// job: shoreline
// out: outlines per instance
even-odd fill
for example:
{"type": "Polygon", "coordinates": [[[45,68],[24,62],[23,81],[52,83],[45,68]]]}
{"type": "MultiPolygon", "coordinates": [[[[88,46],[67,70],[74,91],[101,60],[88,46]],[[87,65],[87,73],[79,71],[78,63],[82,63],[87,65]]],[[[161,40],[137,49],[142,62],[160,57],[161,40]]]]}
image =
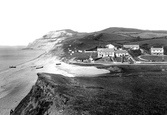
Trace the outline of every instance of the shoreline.
{"type": "Polygon", "coordinates": [[[99,69],[93,66],[91,67],[86,67],[69,64],[65,63],[58,59],[58,57],[54,56],[53,57],[49,55],[48,56],[43,54],[34,59],[23,64],[19,64],[17,68],[11,69],[8,68],[8,69],[2,72],[0,72],[0,82],[0,93],[0,114],[3,115],[8,115],[11,109],[14,109],[19,103],[29,92],[34,84],[35,84],[38,77],[37,78],[37,73],[43,72],[55,74],[59,74],[64,75],[68,77],[73,77],[81,75],[86,73],[86,77],[87,76],[97,75],[96,71],[99,74],[109,73],[109,71],[104,69],[99,69]],[[43,66],[43,68],[37,69],[35,68],[39,66],[43,66]],[[56,65],[56,63],[61,63],[61,65],[56,65]],[[87,73],[88,70],[91,71],[87,73]]]}
{"type": "MultiPolygon", "coordinates": [[[[13,66],[17,66],[15,67],[20,66],[27,63],[39,58],[40,57],[45,54],[46,54],[46,51],[44,50],[40,50],[44,53],[40,53],[38,56],[31,59],[28,59],[27,61],[19,63],[13,66]]],[[[10,69],[12,68],[6,67],[8,68],[0,69],[0,73],[5,71],[9,69],[10,69]]],[[[35,48],[35,50],[36,50],[36,49],[35,48]]],[[[38,51],[39,51],[39,50],[38,49],[38,51]]]]}
{"type": "MultiPolygon", "coordinates": [[[[45,56],[45,55],[46,52],[37,57],[22,64],[19,64],[17,68],[13,69],[9,69],[0,73],[1,77],[2,75],[4,77],[0,78],[1,86],[2,91],[0,97],[0,114],[8,115],[11,109],[14,109],[20,102],[29,92],[34,84],[35,84],[38,77],[37,74],[42,72],[54,74],[60,74],[69,77],[80,77],[78,76],[87,77],[93,77],[101,75],[110,73],[110,71],[104,68],[98,68],[95,64],[87,66],[86,67],[87,64],[79,65],[81,64],[65,63],[58,59],[58,57],[54,56],[45,56]],[[39,66],[43,66],[42,68],[38,69],[35,68],[39,66]],[[56,65],[57,63],[61,63],[60,65],[56,65]]],[[[104,65],[98,64],[102,66],[106,66],[108,65],[104,65]]],[[[131,65],[135,65],[137,64],[133,64],[131,65]]]]}
{"type": "Polygon", "coordinates": [[[14,108],[27,94],[31,88],[35,83],[37,78],[35,69],[32,72],[31,67],[31,65],[35,63],[46,54],[46,51],[42,50],[44,51],[40,50],[42,51],[38,56],[21,63],[17,64],[17,68],[11,69],[13,68],[8,68],[1,70],[0,71],[0,107],[0,114],[3,115],[8,115],[10,114],[10,110],[14,108]]]}

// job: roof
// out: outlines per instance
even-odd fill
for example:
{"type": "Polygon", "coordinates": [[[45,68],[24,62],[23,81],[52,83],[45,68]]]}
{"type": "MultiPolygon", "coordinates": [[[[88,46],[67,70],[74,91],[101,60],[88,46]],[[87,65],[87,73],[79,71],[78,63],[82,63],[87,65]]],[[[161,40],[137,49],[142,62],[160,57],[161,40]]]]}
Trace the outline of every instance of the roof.
{"type": "Polygon", "coordinates": [[[122,45],[125,46],[130,46],[128,47],[132,46],[135,47],[139,47],[139,45],[122,45]]]}
{"type": "Polygon", "coordinates": [[[116,51],[114,52],[116,53],[129,53],[125,50],[118,50],[116,51]]]}
{"type": "Polygon", "coordinates": [[[97,47],[95,47],[90,49],[84,50],[87,51],[97,51],[97,47]]]}
{"type": "Polygon", "coordinates": [[[98,48],[97,51],[106,52],[114,52],[114,49],[110,48],[98,48]]]}
{"type": "Polygon", "coordinates": [[[151,50],[163,50],[163,48],[153,48],[152,46],[151,50]]]}
{"type": "Polygon", "coordinates": [[[115,48],[115,46],[111,44],[105,45],[109,48],[115,48]]]}

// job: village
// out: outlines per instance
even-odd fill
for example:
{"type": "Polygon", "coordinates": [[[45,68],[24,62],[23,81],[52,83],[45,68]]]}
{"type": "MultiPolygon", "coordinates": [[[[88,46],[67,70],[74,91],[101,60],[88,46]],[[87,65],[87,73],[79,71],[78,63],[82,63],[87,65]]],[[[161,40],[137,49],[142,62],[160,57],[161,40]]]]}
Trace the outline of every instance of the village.
{"type": "MultiPolygon", "coordinates": [[[[122,45],[122,47],[117,47],[111,44],[109,44],[104,47],[97,47],[96,49],[92,50],[84,50],[83,52],[79,50],[77,51],[80,53],[84,53],[85,55],[89,55],[89,58],[85,60],[77,60],[77,62],[92,63],[100,63],[107,64],[105,63],[112,64],[144,64],[163,63],[167,63],[167,57],[164,53],[164,48],[162,47],[151,47],[149,52],[147,52],[143,49],[139,47],[141,46],[137,44],[131,45],[122,45]],[[139,54],[135,55],[133,54],[137,52],[139,54]]],[[[74,55],[75,52],[72,52],[74,53],[70,55],[74,55]]]]}

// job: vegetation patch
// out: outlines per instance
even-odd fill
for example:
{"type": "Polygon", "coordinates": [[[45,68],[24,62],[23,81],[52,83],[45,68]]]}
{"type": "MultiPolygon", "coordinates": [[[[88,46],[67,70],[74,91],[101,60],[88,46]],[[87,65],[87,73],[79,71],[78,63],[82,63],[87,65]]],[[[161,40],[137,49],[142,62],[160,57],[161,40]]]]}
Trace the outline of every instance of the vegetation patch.
{"type": "Polygon", "coordinates": [[[154,55],[156,56],[152,55],[144,55],[140,57],[149,61],[156,62],[164,62],[165,61],[166,63],[167,59],[167,56],[166,55],[160,56],[158,56],[154,55]]]}
{"type": "Polygon", "coordinates": [[[44,115],[48,114],[49,115],[54,112],[58,114],[69,115],[125,115],[165,115],[167,112],[167,80],[166,73],[162,72],[143,72],[143,78],[138,74],[132,74],[128,76],[116,77],[112,77],[109,73],[107,76],[89,77],[81,77],[83,76],[72,78],[66,77],[61,75],[49,74],[37,74],[43,76],[36,84],[29,93],[22,101],[11,115],[20,115],[23,113],[27,115],[31,114],[36,115],[44,115]],[[45,77],[45,75],[50,76],[50,78],[45,77]]]}

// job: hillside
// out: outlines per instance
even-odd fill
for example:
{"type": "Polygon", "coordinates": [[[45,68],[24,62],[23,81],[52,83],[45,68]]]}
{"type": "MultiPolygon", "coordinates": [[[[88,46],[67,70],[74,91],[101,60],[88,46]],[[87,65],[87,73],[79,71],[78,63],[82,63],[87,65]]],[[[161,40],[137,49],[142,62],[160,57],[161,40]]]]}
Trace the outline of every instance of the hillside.
{"type": "MultiPolygon", "coordinates": [[[[55,56],[55,55],[60,57],[65,60],[82,58],[85,59],[89,58],[90,54],[81,53],[85,51],[83,50],[95,49],[98,47],[103,47],[108,44],[112,44],[119,47],[123,45],[124,44],[139,44],[142,48],[146,48],[147,51],[151,46],[164,46],[165,49],[167,49],[167,31],[160,31],[142,30],[130,28],[122,28],[114,27],[112,28],[108,28],[100,31],[89,33],[82,33],[67,29],[63,30],[53,31],[51,31],[43,36],[43,37],[36,40],[28,45],[27,48],[34,49],[43,49],[47,50],[48,54],[55,56]]],[[[96,57],[96,56],[97,55],[93,56],[96,57]]],[[[165,54],[167,53],[166,51],[165,54]]]]}
{"type": "Polygon", "coordinates": [[[163,30],[156,31],[148,30],[144,30],[129,28],[122,28],[114,27],[112,28],[108,28],[101,31],[101,32],[108,33],[114,33],[126,35],[134,37],[139,37],[144,39],[151,38],[162,37],[167,36],[167,31],[161,31],[163,30]]]}
{"type": "Polygon", "coordinates": [[[62,75],[56,74],[52,74],[42,73],[38,74],[38,79],[36,83],[32,88],[28,95],[24,98],[11,114],[12,115],[73,115],[158,115],[165,115],[167,112],[167,94],[166,90],[167,86],[166,85],[167,81],[166,77],[164,77],[167,73],[160,73],[156,72],[152,73],[149,72],[141,74],[137,74],[139,73],[128,75],[129,76],[124,75],[124,77],[120,77],[113,75],[116,77],[111,77],[108,75],[103,75],[99,77],[82,77],[82,76],[70,78],[62,75]],[[142,75],[144,77],[138,77],[142,75]]]}

